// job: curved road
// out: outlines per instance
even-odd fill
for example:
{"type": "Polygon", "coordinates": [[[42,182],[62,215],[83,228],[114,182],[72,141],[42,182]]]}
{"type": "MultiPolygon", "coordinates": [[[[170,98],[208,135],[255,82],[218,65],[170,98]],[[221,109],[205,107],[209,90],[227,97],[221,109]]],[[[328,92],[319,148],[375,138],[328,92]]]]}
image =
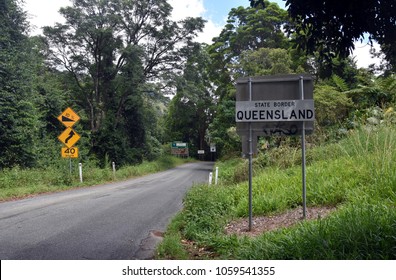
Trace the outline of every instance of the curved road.
{"type": "Polygon", "coordinates": [[[40,196],[23,200],[0,203],[0,259],[32,259],[36,260],[43,259],[96,259],[147,259],[152,257],[153,250],[159,239],[160,232],[164,231],[171,218],[182,208],[182,201],[186,191],[195,183],[206,182],[213,167],[213,162],[199,162],[188,164],[166,171],[122,182],[40,196]]]}

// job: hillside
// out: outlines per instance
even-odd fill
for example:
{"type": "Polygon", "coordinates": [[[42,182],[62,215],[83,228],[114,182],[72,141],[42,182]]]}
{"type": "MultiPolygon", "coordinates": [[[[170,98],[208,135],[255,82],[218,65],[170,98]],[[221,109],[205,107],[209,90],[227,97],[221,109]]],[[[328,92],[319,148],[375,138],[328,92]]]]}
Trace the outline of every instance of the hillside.
{"type": "Polygon", "coordinates": [[[307,183],[307,193],[308,213],[313,209],[328,209],[332,210],[311,219],[303,220],[301,216],[296,218],[301,202],[301,157],[297,148],[284,148],[282,152],[283,156],[279,157],[279,150],[271,151],[257,157],[254,164],[253,197],[253,214],[256,221],[260,219],[277,219],[283,215],[284,219],[294,219],[295,223],[288,223],[287,220],[270,230],[257,234],[258,223],[253,225],[254,234],[244,234],[243,222],[246,226],[248,211],[248,184],[243,176],[248,165],[244,159],[235,159],[218,163],[220,174],[220,186],[199,185],[192,189],[185,200],[185,208],[172,222],[162,244],[158,249],[158,258],[173,259],[186,258],[213,259],[396,259],[396,251],[394,243],[396,235],[396,179],[393,166],[396,156],[393,152],[396,147],[396,129],[385,126],[367,127],[352,131],[340,142],[312,148],[308,150],[307,183]],[[239,227],[239,231],[229,232],[232,226],[239,227]],[[296,212],[288,218],[287,213],[296,212]]]}

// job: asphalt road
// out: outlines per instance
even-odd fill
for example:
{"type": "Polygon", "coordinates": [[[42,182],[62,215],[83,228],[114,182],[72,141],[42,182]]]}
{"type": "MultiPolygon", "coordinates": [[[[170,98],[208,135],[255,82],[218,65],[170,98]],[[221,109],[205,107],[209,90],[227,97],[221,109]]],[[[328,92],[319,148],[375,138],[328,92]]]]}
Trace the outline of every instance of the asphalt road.
{"type": "Polygon", "coordinates": [[[153,250],[160,239],[160,232],[164,231],[170,220],[182,207],[182,201],[187,190],[195,183],[208,181],[208,175],[214,164],[210,162],[199,162],[184,165],[170,170],[139,178],[121,182],[52,194],[38,196],[28,199],[0,203],[0,259],[27,260],[56,259],[67,260],[92,259],[96,260],[107,259],[148,259],[152,257],[153,250]]]}

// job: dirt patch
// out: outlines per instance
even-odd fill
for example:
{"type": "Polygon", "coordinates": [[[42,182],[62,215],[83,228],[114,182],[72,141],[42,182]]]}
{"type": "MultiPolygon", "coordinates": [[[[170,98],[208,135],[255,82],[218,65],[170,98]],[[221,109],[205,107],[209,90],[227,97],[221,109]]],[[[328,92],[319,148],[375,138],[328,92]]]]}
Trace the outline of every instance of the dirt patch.
{"type": "MultiPolygon", "coordinates": [[[[242,218],[231,222],[224,228],[224,233],[228,235],[237,234],[235,235],[242,236],[255,237],[261,235],[262,233],[282,228],[286,228],[303,221],[303,211],[302,206],[283,213],[266,216],[253,217],[252,222],[252,231],[249,231],[249,225],[248,218],[242,218]]],[[[182,240],[182,243],[186,251],[188,252],[191,259],[215,259],[219,256],[216,253],[205,247],[199,246],[194,241],[186,240],[182,240]]],[[[306,209],[306,220],[313,220],[326,217],[337,208],[333,206],[324,206],[320,207],[311,207],[306,209]]]]}
{"type": "MultiPolygon", "coordinates": [[[[249,231],[249,223],[248,218],[239,219],[231,222],[226,226],[225,230],[225,234],[230,235],[235,234],[237,235],[254,237],[259,235],[264,232],[266,232],[277,229],[289,227],[299,222],[303,221],[303,211],[302,207],[299,207],[280,214],[267,216],[255,217],[252,218],[252,229],[253,230],[249,231]]],[[[326,217],[328,215],[336,209],[336,207],[326,206],[324,207],[312,207],[306,209],[306,220],[312,220],[326,217]]]]}

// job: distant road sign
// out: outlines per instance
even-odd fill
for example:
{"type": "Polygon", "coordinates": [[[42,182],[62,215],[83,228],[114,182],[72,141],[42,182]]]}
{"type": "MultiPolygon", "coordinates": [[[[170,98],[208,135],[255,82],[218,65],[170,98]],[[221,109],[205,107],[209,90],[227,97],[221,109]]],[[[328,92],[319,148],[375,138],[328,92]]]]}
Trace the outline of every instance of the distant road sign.
{"type": "Polygon", "coordinates": [[[69,127],[59,135],[58,138],[61,142],[69,148],[73,147],[76,142],[80,139],[80,136],[70,127],[69,127]]]}
{"type": "Polygon", "coordinates": [[[205,154],[205,151],[203,150],[198,150],[198,154],[205,154]]]}
{"type": "Polygon", "coordinates": [[[189,149],[187,148],[172,148],[171,150],[171,154],[174,155],[189,156],[189,149]]]}
{"type": "Polygon", "coordinates": [[[189,153],[188,144],[183,142],[172,142],[171,147],[171,154],[173,155],[189,156],[189,153]]]}
{"type": "Polygon", "coordinates": [[[63,111],[58,117],[57,119],[64,125],[67,127],[71,127],[81,118],[69,107],[63,111]]]}
{"type": "Polygon", "coordinates": [[[187,148],[187,143],[179,142],[172,142],[172,148],[187,148]]]}
{"type": "Polygon", "coordinates": [[[61,154],[63,158],[78,158],[78,153],[79,151],[77,147],[72,147],[70,148],[66,147],[62,147],[61,150],[61,154]]]}

